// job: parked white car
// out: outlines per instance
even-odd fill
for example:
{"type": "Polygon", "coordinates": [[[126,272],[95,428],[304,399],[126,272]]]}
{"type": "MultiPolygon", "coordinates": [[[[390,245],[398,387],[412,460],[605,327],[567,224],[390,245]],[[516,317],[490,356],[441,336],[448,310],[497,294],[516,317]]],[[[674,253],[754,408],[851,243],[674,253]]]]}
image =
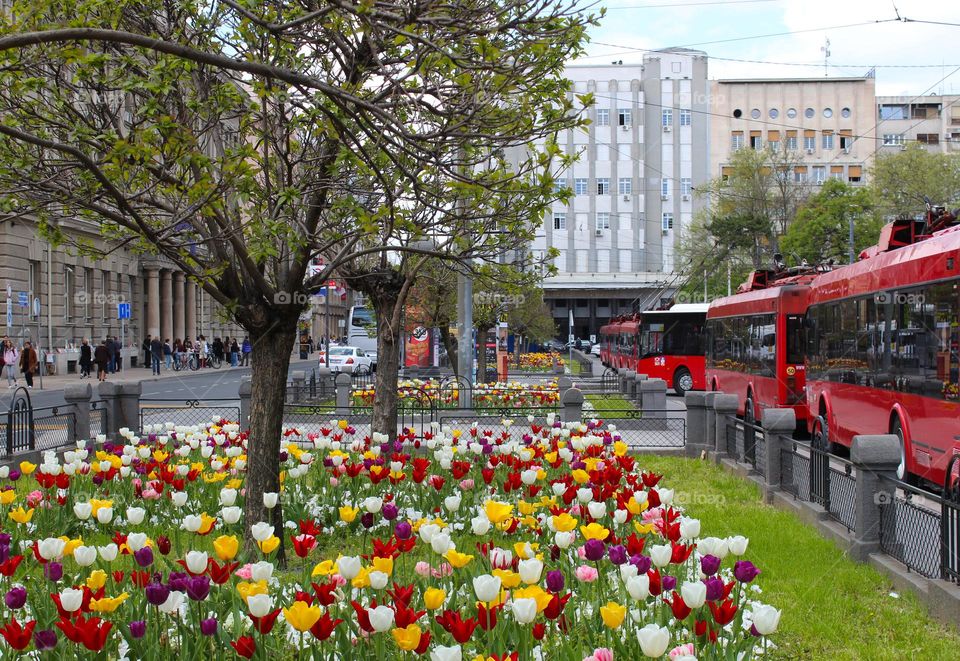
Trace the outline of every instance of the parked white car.
{"type": "MultiPolygon", "coordinates": [[[[372,372],[374,365],[373,359],[363,350],[356,347],[342,346],[333,346],[329,349],[330,353],[329,366],[332,372],[337,373],[342,372],[350,374],[364,375],[372,372]]],[[[319,366],[324,367],[327,363],[327,356],[322,350],[319,356],[319,366]]]]}
{"type": "Polygon", "coordinates": [[[600,356],[601,352],[601,346],[599,343],[593,345],[590,350],[590,354],[596,356],[600,356]]]}

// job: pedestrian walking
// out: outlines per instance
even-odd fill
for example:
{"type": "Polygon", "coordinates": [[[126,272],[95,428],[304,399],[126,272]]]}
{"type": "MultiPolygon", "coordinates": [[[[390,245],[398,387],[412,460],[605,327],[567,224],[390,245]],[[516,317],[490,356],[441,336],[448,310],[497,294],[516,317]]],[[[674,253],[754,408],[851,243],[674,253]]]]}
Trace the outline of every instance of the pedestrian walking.
{"type": "Polygon", "coordinates": [[[242,355],[242,366],[249,366],[250,355],[252,351],[252,346],[250,342],[248,337],[244,337],[241,349],[242,355]]]}
{"type": "Polygon", "coordinates": [[[160,366],[163,359],[163,345],[158,336],[151,340],[152,371],[153,375],[160,375],[160,366]]]}
{"type": "Polygon", "coordinates": [[[80,374],[81,378],[89,378],[93,361],[92,349],[87,338],[83,338],[80,350],[80,356],[79,360],[80,374]]]}
{"type": "Polygon", "coordinates": [[[114,371],[122,371],[123,357],[122,353],[123,345],[119,337],[115,336],[114,335],[113,339],[115,351],[114,371]]]}
{"type": "Polygon", "coordinates": [[[109,362],[109,352],[106,345],[106,338],[98,345],[94,351],[94,361],[97,366],[98,378],[100,382],[106,381],[109,362]]]}
{"type": "Polygon", "coordinates": [[[19,358],[19,353],[11,340],[5,339],[3,349],[3,367],[6,371],[8,383],[8,388],[15,388],[17,384],[16,372],[19,358]]]}
{"type": "Polygon", "coordinates": [[[236,339],[237,338],[232,338],[230,345],[230,361],[231,367],[237,367],[238,365],[240,348],[236,339]]]}
{"type": "Polygon", "coordinates": [[[116,346],[113,340],[110,336],[107,336],[105,340],[105,344],[108,354],[108,364],[107,368],[110,373],[114,373],[116,370],[116,346]]]}
{"type": "Polygon", "coordinates": [[[308,336],[308,350],[309,354],[310,354],[314,353],[315,349],[315,344],[313,339],[312,336],[308,336]]]}
{"type": "Polygon", "coordinates": [[[143,353],[144,358],[143,361],[143,366],[146,368],[151,365],[151,344],[152,338],[149,333],[144,340],[141,346],[143,353]]]}
{"type": "Polygon", "coordinates": [[[33,385],[33,375],[39,371],[39,362],[36,350],[34,350],[30,341],[25,341],[20,356],[19,364],[21,373],[23,373],[28,389],[32,389],[33,385]]]}
{"type": "Polygon", "coordinates": [[[172,358],[173,350],[169,339],[166,339],[163,344],[163,353],[165,364],[166,369],[169,370],[172,368],[172,358]]]}

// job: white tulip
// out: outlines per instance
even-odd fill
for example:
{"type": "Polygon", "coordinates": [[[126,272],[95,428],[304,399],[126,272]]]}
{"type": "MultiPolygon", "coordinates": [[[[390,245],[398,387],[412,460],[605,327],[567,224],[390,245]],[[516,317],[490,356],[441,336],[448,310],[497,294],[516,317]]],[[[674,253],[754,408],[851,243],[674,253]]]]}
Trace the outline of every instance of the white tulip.
{"type": "Polygon", "coordinates": [[[565,550],[571,546],[575,539],[575,533],[572,531],[567,531],[563,532],[556,532],[554,540],[558,547],[565,550]]]}
{"type": "Polygon", "coordinates": [[[698,550],[702,556],[711,555],[716,557],[722,560],[728,554],[729,550],[727,539],[712,537],[707,537],[700,540],[697,546],[698,550]]]}
{"type": "Polygon", "coordinates": [[[629,512],[624,509],[618,509],[614,511],[613,516],[614,521],[619,525],[623,525],[627,520],[629,512]]]}
{"type": "Polygon", "coordinates": [[[539,582],[544,566],[543,562],[535,558],[524,560],[520,560],[518,564],[518,572],[523,582],[529,585],[535,584],[539,582]]]}
{"type": "Polygon", "coordinates": [[[140,525],[144,520],[146,512],[145,508],[135,507],[128,507],[126,511],[126,518],[131,525],[140,525]]]}
{"type": "Polygon", "coordinates": [[[485,516],[481,515],[471,519],[471,527],[473,535],[484,536],[489,532],[491,525],[489,519],[485,516]]]}
{"type": "Polygon", "coordinates": [[[371,496],[365,499],[362,504],[365,510],[370,513],[375,514],[381,511],[383,504],[383,498],[371,496]]]}
{"type": "Polygon", "coordinates": [[[726,538],[730,553],[736,556],[741,556],[746,553],[749,541],[748,538],[739,535],[726,538]]]}
{"type": "Polygon", "coordinates": [[[444,499],[444,507],[450,512],[456,512],[459,508],[462,500],[460,494],[455,494],[450,496],[449,496],[444,499]]]}
{"type": "Polygon", "coordinates": [[[272,524],[264,522],[257,522],[251,526],[251,533],[255,540],[259,542],[263,542],[270,538],[274,533],[274,527],[272,524]]]}
{"type": "Polygon", "coordinates": [[[220,490],[219,498],[221,505],[229,507],[235,504],[238,493],[237,489],[228,488],[224,488],[220,490]]]}
{"type": "Polygon", "coordinates": [[[67,588],[59,593],[61,606],[64,611],[72,613],[78,611],[82,604],[84,594],[83,590],[67,588]]]}
{"type": "Polygon", "coordinates": [[[430,661],[463,661],[462,649],[459,645],[447,646],[438,646],[433,647],[430,653],[430,661]]]}
{"type": "Polygon", "coordinates": [[[700,581],[686,582],[681,586],[681,595],[685,604],[692,609],[700,608],[705,603],[706,597],[706,585],[700,581]]]}
{"type": "Polygon", "coordinates": [[[680,534],[682,539],[687,540],[692,540],[698,537],[700,533],[701,527],[700,520],[686,517],[681,517],[680,522],[680,534]]]}
{"type": "Polygon", "coordinates": [[[513,552],[497,547],[490,551],[489,556],[491,565],[496,568],[508,568],[512,566],[513,558],[513,552]]]}
{"type": "Polygon", "coordinates": [[[96,547],[90,546],[81,546],[75,547],[73,555],[74,559],[80,567],[86,567],[91,565],[96,561],[97,553],[96,547]]]}
{"type": "Polygon", "coordinates": [[[251,579],[256,582],[263,581],[267,581],[272,577],[274,566],[270,561],[260,561],[251,565],[251,579]]]}
{"type": "Polygon", "coordinates": [[[186,554],[185,561],[187,570],[193,574],[201,574],[206,571],[208,564],[208,553],[192,550],[186,554]]]}
{"type": "Polygon", "coordinates": [[[637,631],[637,636],[643,653],[648,657],[653,658],[660,658],[665,652],[669,644],[670,638],[669,628],[661,627],[655,624],[649,624],[637,631]]]}
{"type": "Polygon", "coordinates": [[[395,618],[395,613],[392,608],[385,606],[378,606],[375,608],[367,608],[368,619],[375,632],[380,633],[388,630],[393,626],[395,618]]]}
{"type": "Polygon", "coordinates": [[[359,573],[361,569],[361,559],[357,556],[344,556],[338,559],[337,564],[340,573],[343,578],[349,581],[356,577],[359,573]]]}
{"type": "Polygon", "coordinates": [[[634,565],[630,563],[625,563],[619,567],[620,577],[621,575],[621,580],[625,583],[631,578],[638,575],[638,568],[634,565]]]}
{"type": "Polygon", "coordinates": [[[187,503],[188,494],[184,491],[176,491],[172,493],[171,498],[172,504],[176,507],[182,507],[187,503]]]}
{"type": "Polygon", "coordinates": [[[523,625],[532,623],[536,617],[537,613],[537,603],[535,599],[531,598],[523,598],[519,599],[513,599],[511,609],[514,617],[519,624],[523,625]]]}
{"type": "Polygon", "coordinates": [[[0,479],[8,479],[10,471],[10,470],[9,466],[0,466],[0,479]]]}
{"type": "Polygon", "coordinates": [[[563,495],[566,491],[567,487],[564,483],[560,482],[556,482],[552,484],[552,490],[554,495],[559,497],[563,495]]]}
{"type": "Polygon", "coordinates": [[[279,494],[276,492],[264,492],[262,495],[264,507],[268,509],[272,509],[278,505],[279,499],[279,494]]]}
{"type": "Polygon", "coordinates": [[[387,586],[389,579],[388,574],[380,571],[373,571],[369,573],[368,577],[372,588],[376,590],[382,590],[387,586]]]}
{"type": "Polygon", "coordinates": [[[661,504],[665,506],[669,506],[672,502],[674,497],[674,490],[665,488],[658,489],[658,495],[659,495],[661,504]]]}
{"type": "Polygon", "coordinates": [[[626,588],[628,593],[634,600],[639,601],[645,600],[650,596],[649,587],[650,580],[648,574],[639,574],[628,579],[626,583],[626,588]]]}
{"type": "Polygon", "coordinates": [[[587,508],[591,517],[595,519],[602,519],[607,513],[605,502],[598,502],[595,501],[588,503],[587,508]]]}
{"type": "Polygon", "coordinates": [[[183,592],[175,591],[171,591],[165,602],[158,606],[159,611],[166,614],[173,614],[178,612],[185,600],[185,596],[183,592]]]}
{"type": "Polygon", "coordinates": [[[419,531],[421,538],[425,543],[429,544],[435,535],[440,532],[440,527],[435,524],[426,524],[421,526],[419,531]]]}
{"type": "Polygon", "coordinates": [[[130,551],[135,553],[145,547],[148,538],[146,534],[141,532],[136,532],[132,533],[129,533],[127,537],[127,544],[130,551]]]}
{"type": "Polygon", "coordinates": [[[39,541],[38,546],[39,555],[46,561],[58,560],[62,557],[66,544],[64,540],[57,538],[47,538],[39,541]]]}
{"type": "Polygon", "coordinates": [[[98,552],[101,558],[106,562],[111,562],[116,559],[119,551],[118,547],[115,543],[111,543],[104,546],[98,546],[98,552]]]}
{"type": "Polygon", "coordinates": [[[248,596],[247,601],[248,611],[255,617],[263,617],[271,612],[273,605],[272,597],[266,594],[257,594],[248,596]]]}
{"type": "Polygon", "coordinates": [[[98,509],[96,517],[99,523],[104,524],[108,524],[112,521],[113,517],[113,507],[102,507],[98,509]]]}
{"type": "Polygon", "coordinates": [[[579,488],[577,491],[577,498],[579,502],[585,504],[591,502],[593,499],[593,493],[592,489],[586,488],[579,488]]]}
{"type": "Polygon", "coordinates": [[[769,605],[758,604],[752,607],[752,617],[753,625],[761,635],[766,636],[774,633],[777,629],[779,621],[781,615],[781,611],[769,605]]]}
{"type": "Polygon", "coordinates": [[[473,585],[476,596],[479,601],[488,602],[494,601],[498,598],[502,583],[501,578],[487,574],[476,576],[473,580],[473,585]]]}
{"type": "Polygon", "coordinates": [[[654,545],[650,550],[650,556],[654,565],[658,568],[664,567],[670,563],[673,551],[671,545],[654,545]]]}
{"type": "Polygon", "coordinates": [[[240,519],[242,512],[240,507],[234,506],[229,507],[224,507],[220,512],[225,524],[236,524],[240,519]]]}
{"type": "Polygon", "coordinates": [[[445,531],[437,534],[432,538],[430,543],[432,550],[436,553],[441,555],[455,547],[451,540],[449,532],[445,531]]]}
{"type": "Polygon", "coordinates": [[[533,485],[537,480],[538,474],[538,470],[534,469],[529,469],[521,472],[521,480],[524,485],[529,486],[533,485]]]}
{"type": "Polygon", "coordinates": [[[202,518],[198,515],[188,515],[183,518],[182,524],[182,528],[188,532],[197,532],[200,528],[202,524],[202,518]]]}

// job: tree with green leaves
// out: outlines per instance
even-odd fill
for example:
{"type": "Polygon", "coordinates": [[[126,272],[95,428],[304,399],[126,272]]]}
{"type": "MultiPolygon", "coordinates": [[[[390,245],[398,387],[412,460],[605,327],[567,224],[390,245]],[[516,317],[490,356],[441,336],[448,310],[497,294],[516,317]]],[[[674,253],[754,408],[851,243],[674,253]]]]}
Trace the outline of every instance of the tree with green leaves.
{"type": "Polygon", "coordinates": [[[854,231],[854,253],[855,259],[861,250],[877,242],[882,223],[871,191],[863,187],[855,187],[838,180],[830,179],[824,183],[818,192],[810,197],[802,207],[780,242],[783,253],[797,262],[805,261],[812,265],[832,260],[837,263],[847,263],[850,250],[849,231],[852,222],[854,231]]]}
{"type": "Polygon", "coordinates": [[[262,519],[283,525],[282,508],[265,509],[261,494],[279,491],[279,454],[286,375],[299,317],[313,291],[336,271],[370,297],[378,314],[379,361],[375,429],[395,432],[397,347],[400,309],[419,270],[435,258],[472,269],[525,237],[553,197],[551,161],[564,159],[550,136],[581,124],[563,69],[565,61],[581,54],[587,27],[596,21],[573,1],[548,4],[526,0],[482,0],[453,4],[428,0],[412,4],[365,1],[354,4],[247,0],[13,0],[3,15],[0,55],[0,190],[7,212],[37,216],[52,238],[66,240],[57,225],[68,217],[100,224],[106,237],[167,258],[229,311],[255,342],[245,507],[245,528],[262,519]],[[325,266],[312,276],[308,267],[321,256],[325,266]]]}
{"type": "Polygon", "coordinates": [[[944,205],[951,209],[960,205],[960,154],[947,154],[931,152],[918,143],[910,143],[905,150],[878,154],[870,171],[870,180],[880,212],[888,216],[914,216],[923,210],[926,197],[935,205],[944,205]]]}

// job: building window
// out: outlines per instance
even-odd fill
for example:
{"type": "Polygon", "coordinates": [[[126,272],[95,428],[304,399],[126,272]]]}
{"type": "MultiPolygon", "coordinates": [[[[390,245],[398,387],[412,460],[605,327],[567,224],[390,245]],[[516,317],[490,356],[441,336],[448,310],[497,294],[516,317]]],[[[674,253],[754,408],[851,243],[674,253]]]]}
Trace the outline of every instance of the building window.
{"type": "Polygon", "coordinates": [[[777,119],[779,115],[779,110],[775,108],[771,108],[770,110],[769,108],[768,114],[771,119],[777,119]]]}
{"type": "Polygon", "coordinates": [[[904,134],[883,134],[883,146],[897,146],[905,144],[904,134]]]}
{"type": "Polygon", "coordinates": [[[826,177],[826,166],[813,166],[813,179],[816,184],[821,184],[825,181],[826,177]]]}
{"type": "Polygon", "coordinates": [[[681,194],[685,196],[690,196],[692,192],[692,178],[681,178],[680,182],[681,186],[681,194]]]}
{"type": "Polygon", "coordinates": [[[669,197],[670,193],[670,179],[666,178],[661,178],[661,193],[662,197],[669,197]]]}
{"type": "Polygon", "coordinates": [[[575,195],[586,195],[588,188],[588,178],[575,178],[574,183],[574,191],[575,195]]]}
{"type": "Polygon", "coordinates": [[[862,180],[862,166],[856,166],[852,165],[848,167],[848,183],[860,183],[862,180]]]}
{"type": "Polygon", "coordinates": [[[751,117],[754,119],[759,119],[761,116],[761,111],[757,108],[755,108],[751,110],[751,117]]]}
{"type": "Polygon", "coordinates": [[[831,166],[831,179],[841,181],[844,175],[843,166],[831,166]]]}
{"type": "Polygon", "coordinates": [[[731,148],[733,151],[737,151],[743,148],[744,144],[744,135],[742,131],[733,131],[731,137],[731,148]]]}
{"type": "Polygon", "coordinates": [[[823,110],[823,114],[824,118],[832,118],[833,114],[833,112],[831,108],[826,108],[823,110]]]}
{"type": "Polygon", "coordinates": [[[761,135],[750,135],[750,145],[751,149],[758,150],[763,149],[763,141],[761,135]]]}
{"type": "Polygon", "coordinates": [[[602,230],[610,230],[610,214],[605,212],[598,212],[596,219],[596,225],[597,229],[602,230]]]}
{"type": "Polygon", "coordinates": [[[84,305],[84,317],[89,320],[91,316],[91,308],[94,289],[94,270],[91,268],[85,268],[84,273],[84,286],[85,290],[84,305]]]}
{"type": "Polygon", "coordinates": [[[632,194],[632,179],[628,177],[626,178],[620,178],[618,182],[618,193],[621,195],[628,195],[632,194]]]}
{"type": "Polygon", "coordinates": [[[794,168],[794,181],[797,183],[804,183],[807,178],[807,171],[805,166],[803,167],[798,167],[794,168]]]}
{"type": "Polygon", "coordinates": [[[673,110],[669,108],[662,109],[662,127],[668,127],[672,126],[673,122],[673,110]]]}
{"type": "Polygon", "coordinates": [[[848,118],[851,116],[851,112],[850,108],[847,107],[843,107],[841,111],[841,117],[844,118],[848,118]]]}
{"type": "Polygon", "coordinates": [[[787,117],[791,119],[792,119],[796,118],[797,114],[797,110],[794,108],[789,108],[786,112],[787,117]]]}
{"type": "Polygon", "coordinates": [[[822,136],[822,148],[825,150],[832,150],[834,147],[834,137],[833,133],[824,133],[822,136]]]}
{"type": "Polygon", "coordinates": [[[815,116],[815,112],[813,108],[807,108],[805,109],[804,114],[806,118],[811,119],[815,116]]]}
{"type": "Polygon", "coordinates": [[[662,231],[668,231],[673,229],[674,217],[672,213],[668,213],[664,212],[662,215],[662,231]]]}
{"type": "Polygon", "coordinates": [[[796,134],[792,136],[788,135],[786,142],[786,149],[790,151],[796,151],[798,147],[798,142],[796,134]]]}
{"type": "Polygon", "coordinates": [[[104,321],[108,319],[107,301],[109,297],[109,271],[101,271],[100,275],[101,311],[101,317],[104,321]]]}
{"type": "Polygon", "coordinates": [[[691,126],[692,122],[692,113],[690,109],[680,109],[679,114],[679,118],[680,126],[691,126]]]}
{"type": "Polygon", "coordinates": [[[814,151],[816,147],[816,141],[815,136],[804,136],[804,149],[810,152],[814,151]]]}
{"type": "Polygon", "coordinates": [[[618,110],[618,124],[621,126],[630,126],[632,123],[631,110],[628,108],[622,108],[618,110]]]}
{"type": "Polygon", "coordinates": [[[75,272],[74,267],[68,266],[64,266],[64,316],[68,321],[75,313],[74,305],[75,299],[75,272]]]}
{"type": "Polygon", "coordinates": [[[610,126],[610,113],[609,109],[605,108],[596,108],[596,120],[597,126],[610,126]]]}
{"type": "Polygon", "coordinates": [[[671,72],[674,73],[681,73],[682,71],[682,63],[678,61],[675,61],[671,63],[671,72]]]}
{"type": "Polygon", "coordinates": [[[935,145],[939,145],[939,134],[917,134],[917,140],[920,144],[935,145]]]}
{"type": "Polygon", "coordinates": [[[610,183],[609,178],[597,178],[597,195],[606,195],[610,194],[610,183]]]}
{"type": "Polygon", "coordinates": [[[841,135],[839,141],[841,150],[847,151],[852,148],[853,142],[853,137],[848,135],[841,135]]]}
{"type": "Polygon", "coordinates": [[[559,194],[565,190],[566,186],[564,179],[554,179],[554,192],[559,194]]]}
{"type": "Polygon", "coordinates": [[[885,104],[879,106],[879,120],[899,120],[908,119],[908,106],[903,104],[885,104]]]}
{"type": "Polygon", "coordinates": [[[554,230],[566,230],[566,213],[562,212],[554,212],[553,217],[553,224],[554,230]]]}

